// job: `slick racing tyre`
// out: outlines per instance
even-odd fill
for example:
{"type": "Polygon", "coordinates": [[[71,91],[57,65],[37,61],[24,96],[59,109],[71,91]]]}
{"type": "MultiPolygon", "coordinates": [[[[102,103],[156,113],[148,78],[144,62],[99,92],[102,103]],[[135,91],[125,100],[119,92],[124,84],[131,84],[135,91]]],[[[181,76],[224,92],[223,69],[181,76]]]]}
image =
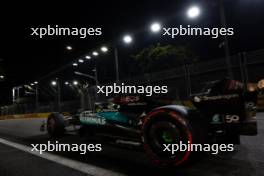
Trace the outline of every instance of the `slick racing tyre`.
{"type": "Polygon", "coordinates": [[[47,123],[47,128],[48,134],[50,138],[62,136],[64,134],[65,130],[65,124],[64,119],[62,115],[58,113],[51,113],[48,118],[47,123]]]}
{"type": "Polygon", "coordinates": [[[171,148],[175,144],[192,144],[194,137],[192,127],[188,119],[176,111],[164,109],[155,110],[145,117],[143,121],[142,129],[143,135],[143,142],[144,148],[147,154],[150,158],[154,164],[162,167],[173,166],[177,166],[182,164],[186,162],[190,156],[190,152],[188,149],[184,151],[176,151],[172,152],[176,147],[171,148]],[[166,145],[170,151],[166,150],[164,145],[166,145]]]}

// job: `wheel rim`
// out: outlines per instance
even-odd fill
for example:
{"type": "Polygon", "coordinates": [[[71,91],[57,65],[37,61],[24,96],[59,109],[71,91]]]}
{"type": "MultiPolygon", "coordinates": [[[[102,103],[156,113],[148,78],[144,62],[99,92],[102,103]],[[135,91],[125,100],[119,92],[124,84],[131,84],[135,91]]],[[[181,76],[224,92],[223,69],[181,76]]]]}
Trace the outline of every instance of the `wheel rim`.
{"type": "Polygon", "coordinates": [[[163,121],[162,123],[162,121],[155,124],[151,125],[148,135],[149,142],[152,149],[152,150],[160,156],[168,157],[168,154],[165,154],[162,149],[164,144],[168,144],[177,143],[180,139],[181,141],[181,133],[178,127],[172,123],[171,122],[163,121]]]}
{"type": "Polygon", "coordinates": [[[170,133],[172,132],[170,132],[166,130],[167,131],[163,131],[162,133],[162,137],[164,141],[164,143],[172,143],[173,141],[173,135],[170,133]]]}

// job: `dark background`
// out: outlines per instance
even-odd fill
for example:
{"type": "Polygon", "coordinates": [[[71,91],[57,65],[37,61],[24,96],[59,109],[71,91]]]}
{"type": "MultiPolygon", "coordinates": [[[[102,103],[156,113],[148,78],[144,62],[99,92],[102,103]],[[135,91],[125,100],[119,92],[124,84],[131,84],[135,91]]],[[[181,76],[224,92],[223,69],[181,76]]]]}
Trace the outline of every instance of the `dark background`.
{"type": "MultiPolygon", "coordinates": [[[[5,104],[11,101],[11,91],[12,87],[34,81],[47,74],[59,67],[70,62],[105,43],[119,40],[124,33],[128,32],[134,35],[135,41],[129,49],[123,48],[121,56],[125,57],[131,54],[135,54],[143,48],[157,42],[186,46],[192,50],[203,60],[218,58],[224,55],[223,48],[217,47],[221,43],[221,39],[213,39],[209,37],[182,37],[172,40],[166,40],[160,37],[154,37],[147,31],[150,23],[157,20],[162,22],[164,27],[176,27],[181,24],[185,25],[189,24],[195,27],[220,27],[220,23],[219,8],[216,0],[190,1],[169,0],[165,1],[159,0],[152,1],[148,0],[140,1],[125,0],[105,1],[101,0],[91,1],[55,1],[47,0],[45,1],[10,1],[6,2],[2,1],[0,5],[0,46],[0,58],[5,59],[1,64],[5,71],[6,80],[0,83],[0,103],[5,104]],[[61,27],[101,27],[103,32],[103,36],[89,36],[83,40],[76,37],[60,37],[51,36],[40,39],[35,36],[30,36],[31,31],[30,27],[45,27],[49,24],[54,25],[58,24],[61,27]],[[198,4],[202,8],[201,15],[198,19],[192,20],[186,18],[186,9],[193,4],[198,4]],[[72,45],[73,51],[64,50],[66,45],[72,45]]],[[[230,44],[230,52],[233,54],[243,51],[257,50],[263,48],[264,34],[264,1],[256,0],[239,0],[229,1],[225,0],[225,5],[227,25],[234,28],[235,34],[229,38],[230,44]]],[[[113,56],[109,55],[100,62],[100,68],[106,68],[110,65],[113,65],[113,56]]],[[[89,65],[86,67],[90,70],[89,65]]]]}

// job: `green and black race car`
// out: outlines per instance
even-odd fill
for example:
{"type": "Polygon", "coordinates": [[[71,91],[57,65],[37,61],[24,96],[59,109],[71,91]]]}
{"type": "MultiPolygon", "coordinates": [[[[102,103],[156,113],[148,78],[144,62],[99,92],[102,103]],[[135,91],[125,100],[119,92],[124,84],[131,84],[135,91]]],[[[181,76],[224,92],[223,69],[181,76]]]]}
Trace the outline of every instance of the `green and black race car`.
{"type": "Polygon", "coordinates": [[[256,107],[257,96],[256,92],[248,92],[243,89],[243,84],[237,81],[226,79],[214,82],[207,86],[202,93],[191,96],[189,100],[178,105],[162,100],[136,96],[124,96],[113,99],[113,101],[104,103],[97,103],[94,111],[85,111],[75,116],[65,117],[58,113],[52,113],[48,119],[47,124],[47,128],[48,132],[51,137],[60,135],[65,132],[65,127],[72,124],[79,125],[78,131],[81,136],[85,136],[91,138],[95,138],[115,144],[132,146],[136,148],[143,148],[154,163],[162,166],[175,165],[179,165],[187,161],[192,154],[189,150],[183,151],[178,151],[172,154],[171,152],[164,152],[164,144],[177,144],[180,142],[186,144],[202,144],[206,143],[239,144],[240,135],[257,135],[256,111],[256,107]]]}

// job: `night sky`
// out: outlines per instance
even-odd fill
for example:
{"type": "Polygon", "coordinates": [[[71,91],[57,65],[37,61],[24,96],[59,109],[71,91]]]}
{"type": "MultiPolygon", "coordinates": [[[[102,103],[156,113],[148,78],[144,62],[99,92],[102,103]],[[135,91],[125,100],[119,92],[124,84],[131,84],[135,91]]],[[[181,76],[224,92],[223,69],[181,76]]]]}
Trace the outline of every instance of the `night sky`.
{"type": "MultiPolygon", "coordinates": [[[[104,0],[88,1],[56,1],[47,0],[43,1],[15,1],[1,2],[0,7],[1,24],[0,31],[0,56],[4,61],[0,63],[5,70],[6,78],[5,82],[0,82],[0,95],[1,99],[0,103],[4,104],[11,101],[11,87],[34,81],[63,65],[71,62],[77,58],[97,48],[106,43],[119,41],[126,32],[133,34],[135,41],[131,50],[124,48],[122,51],[124,56],[128,52],[134,54],[144,47],[157,42],[166,43],[161,36],[153,36],[148,32],[148,28],[151,22],[156,21],[160,21],[165,26],[172,27],[182,24],[186,25],[189,24],[195,27],[220,27],[219,9],[215,0],[194,1],[182,0],[143,0],[139,1],[131,0],[122,0],[108,1],[104,0]],[[40,39],[35,36],[30,36],[31,31],[30,27],[46,27],[48,24],[53,25],[59,25],[62,27],[102,27],[103,36],[89,36],[83,40],[77,37],[50,36],[40,39]],[[201,15],[198,19],[192,20],[186,18],[185,10],[192,4],[198,4],[201,8],[201,15]],[[71,45],[74,49],[69,52],[65,48],[66,45],[71,45]]],[[[258,0],[235,0],[229,1],[225,0],[225,4],[226,16],[228,27],[233,27],[235,31],[235,35],[230,38],[230,51],[232,55],[242,51],[250,51],[264,48],[264,1],[258,0]]],[[[187,37],[187,38],[182,37],[169,42],[176,45],[182,45],[187,46],[195,52],[203,60],[222,57],[224,54],[223,49],[218,48],[221,39],[212,39],[208,37],[198,38],[187,37]]],[[[109,56],[108,60],[113,58],[113,56],[109,56]]],[[[106,66],[111,61],[106,61],[106,66]]]]}

